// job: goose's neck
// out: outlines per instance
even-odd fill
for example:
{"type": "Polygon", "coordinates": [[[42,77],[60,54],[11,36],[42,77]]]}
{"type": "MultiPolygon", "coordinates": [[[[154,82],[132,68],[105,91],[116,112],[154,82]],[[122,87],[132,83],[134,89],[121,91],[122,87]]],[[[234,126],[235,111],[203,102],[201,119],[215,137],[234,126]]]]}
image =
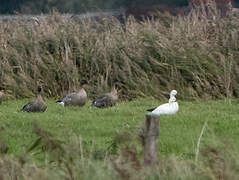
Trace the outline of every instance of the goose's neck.
{"type": "Polygon", "coordinates": [[[43,100],[43,99],[40,93],[37,94],[37,99],[42,100],[43,100]]]}
{"type": "Polygon", "coordinates": [[[117,96],[117,91],[118,90],[114,89],[111,91],[111,93],[113,96],[117,96]]]}
{"type": "Polygon", "coordinates": [[[79,92],[85,89],[81,86],[79,88],[79,92]]]}
{"type": "Polygon", "coordinates": [[[169,102],[170,103],[176,102],[176,99],[174,95],[170,95],[169,102]]]}

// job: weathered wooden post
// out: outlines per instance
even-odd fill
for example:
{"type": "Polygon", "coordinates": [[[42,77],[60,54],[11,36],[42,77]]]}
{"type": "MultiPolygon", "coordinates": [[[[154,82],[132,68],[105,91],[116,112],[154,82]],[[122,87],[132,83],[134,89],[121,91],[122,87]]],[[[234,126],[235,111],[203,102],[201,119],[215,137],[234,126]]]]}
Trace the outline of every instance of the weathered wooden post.
{"type": "Polygon", "coordinates": [[[158,163],[158,152],[159,134],[159,126],[160,118],[161,117],[148,114],[146,115],[145,126],[141,135],[143,147],[144,149],[144,165],[147,166],[156,166],[158,163]]]}

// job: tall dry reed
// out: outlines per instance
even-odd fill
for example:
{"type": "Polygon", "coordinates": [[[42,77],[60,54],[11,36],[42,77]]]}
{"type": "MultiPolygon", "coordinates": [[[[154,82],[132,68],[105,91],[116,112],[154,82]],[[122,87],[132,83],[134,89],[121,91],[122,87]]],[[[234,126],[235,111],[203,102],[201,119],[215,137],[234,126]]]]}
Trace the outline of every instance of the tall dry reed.
{"type": "Polygon", "coordinates": [[[239,24],[238,19],[239,13],[232,9],[222,18],[214,3],[192,10],[188,15],[175,17],[168,14],[159,13],[155,19],[138,22],[132,17],[128,18],[125,24],[121,24],[117,19],[101,17],[99,21],[83,19],[77,20],[71,17],[55,13],[44,18],[30,22],[11,21],[0,23],[0,86],[5,87],[8,96],[17,98],[32,96],[37,83],[43,83],[45,94],[49,97],[59,96],[77,88],[81,79],[87,79],[90,84],[87,90],[91,96],[110,88],[115,81],[122,90],[122,98],[131,99],[136,97],[153,96],[159,98],[166,98],[170,89],[177,89],[182,99],[238,97],[239,83],[238,46],[239,24]]]}

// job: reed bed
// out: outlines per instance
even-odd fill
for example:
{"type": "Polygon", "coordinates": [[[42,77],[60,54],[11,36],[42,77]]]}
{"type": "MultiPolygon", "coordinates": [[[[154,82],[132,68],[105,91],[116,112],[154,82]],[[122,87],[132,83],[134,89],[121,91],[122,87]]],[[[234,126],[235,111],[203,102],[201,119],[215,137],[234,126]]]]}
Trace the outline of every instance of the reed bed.
{"type": "Polygon", "coordinates": [[[114,18],[100,17],[99,21],[87,19],[76,20],[70,16],[54,13],[38,20],[34,19],[30,22],[12,21],[0,23],[0,86],[5,88],[9,98],[22,98],[32,96],[37,83],[44,84],[45,95],[49,97],[57,97],[78,87],[80,79],[86,79],[91,83],[87,90],[92,97],[97,93],[110,88],[115,81],[122,90],[121,99],[132,99],[138,97],[152,96],[163,99],[171,89],[178,89],[181,99],[192,99],[201,98],[206,99],[228,97],[238,97],[238,78],[239,72],[238,55],[238,37],[239,31],[238,12],[231,8],[223,19],[216,8],[215,4],[211,4],[192,10],[188,15],[175,17],[168,14],[157,13],[157,17],[139,22],[132,17],[127,18],[124,25],[114,18]]]}

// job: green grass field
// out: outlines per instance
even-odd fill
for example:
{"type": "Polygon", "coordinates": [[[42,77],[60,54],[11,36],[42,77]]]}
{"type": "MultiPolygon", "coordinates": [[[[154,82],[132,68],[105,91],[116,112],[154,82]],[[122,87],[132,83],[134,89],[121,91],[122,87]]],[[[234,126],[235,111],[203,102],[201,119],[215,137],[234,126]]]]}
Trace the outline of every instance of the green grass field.
{"type": "MultiPolygon", "coordinates": [[[[90,108],[90,102],[85,106],[81,108],[71,107],[65,108],[58,105],[52,100],[47,101],[48,107],[47,111],[43,113],[27,113],[18,111],[28,100],[5,101],[0,107],[0,148],[3,142],[9,146],[8,156],[0,156],[0,174],[4,173],[4,178],[8,179],[15,177],[28,180],[31,179],[91,179],[158,179],[159,177],[163,179],[199,179],[219,179],[222,175],[226,179],[238,179],[238,152],[239,118],[238,114],[239,110],[239,100],[193,101],[194,102],[179,101],[180,110],[176,115],[170,116],[161,116],[160,125],[159,148],[159,163],[156,173],[152,174],[146,168],[134,169],[134,164],[142,164],[143,160],[142,155],[142,148],[140,143],[136,138],[140,128],[144,123],[146,111],[145,110],[161,104],[158,100],[147,98],[149,99],[140,99],[128,102],[122,102],[111,108],[105,109],[100,109],[90,108]],[[37,121],[39,127],[53,134],[54,139],[60,140],[61,144],[65,149],[63,153],[54,149],[45,151],[38,145],[29,152],[26,153],[27,149],[33,146],[39,137],[34,131],[34,122],[37,121]],[[198,164],[194,161],[198,138],[205,121],[209,121],[201,139],[199,158],[198,164]],[[19,157],[23,157],[25,161],[19,160],[19,157]],[[124,140],[119,142],[119,137],[124,140]]],[[[45,139],[45,145],[53,144],[49,140],[45,139]]]]}
{"type": "MultiPolygon", "coordinates": [[[[20,112],[19,109],[29,100],[21,100],[4,102],[0,108],[0,122],[4,129],[3,137],[7,140],[9,147],[9,153],[17,155],[23,153],[37,138],[33,131],[33,122],[36,120],[41,128],[50,132],[58,139],[66,143],[70,136],[76,135],[81,137],[85,148],[92,148],[96,151],[109,154],[108,150],[115,135],[120,132],[132,132],[136,134],[141,126],[143,125],[147,108],[151,108],[161,103],[156,100],[150,99],[141,99],[129,102],[123,102],[114,107],[106,109],[102,109],[90,108],[90,102],[82,108],[70,107],[66,108],[59,106],[52,100],[47,101],[48,107],[46,113],[30,113],[20,112]]],[[[209,142],[215,139],[225,141],[229,141],[239,147],[238,141],[239,129],[239,109],[238,100],[221,100],[217,101],[197,102],[179,102],[180,109],[177,115],[169,116],[161,116],[160,127],[160,143],[159,152],[163,155],[169,155],[174,154],[185,159],[194,157],[197,141],[204,122],[208,119],[208,124],[202,138],[202,142],[209,142]]]]}

